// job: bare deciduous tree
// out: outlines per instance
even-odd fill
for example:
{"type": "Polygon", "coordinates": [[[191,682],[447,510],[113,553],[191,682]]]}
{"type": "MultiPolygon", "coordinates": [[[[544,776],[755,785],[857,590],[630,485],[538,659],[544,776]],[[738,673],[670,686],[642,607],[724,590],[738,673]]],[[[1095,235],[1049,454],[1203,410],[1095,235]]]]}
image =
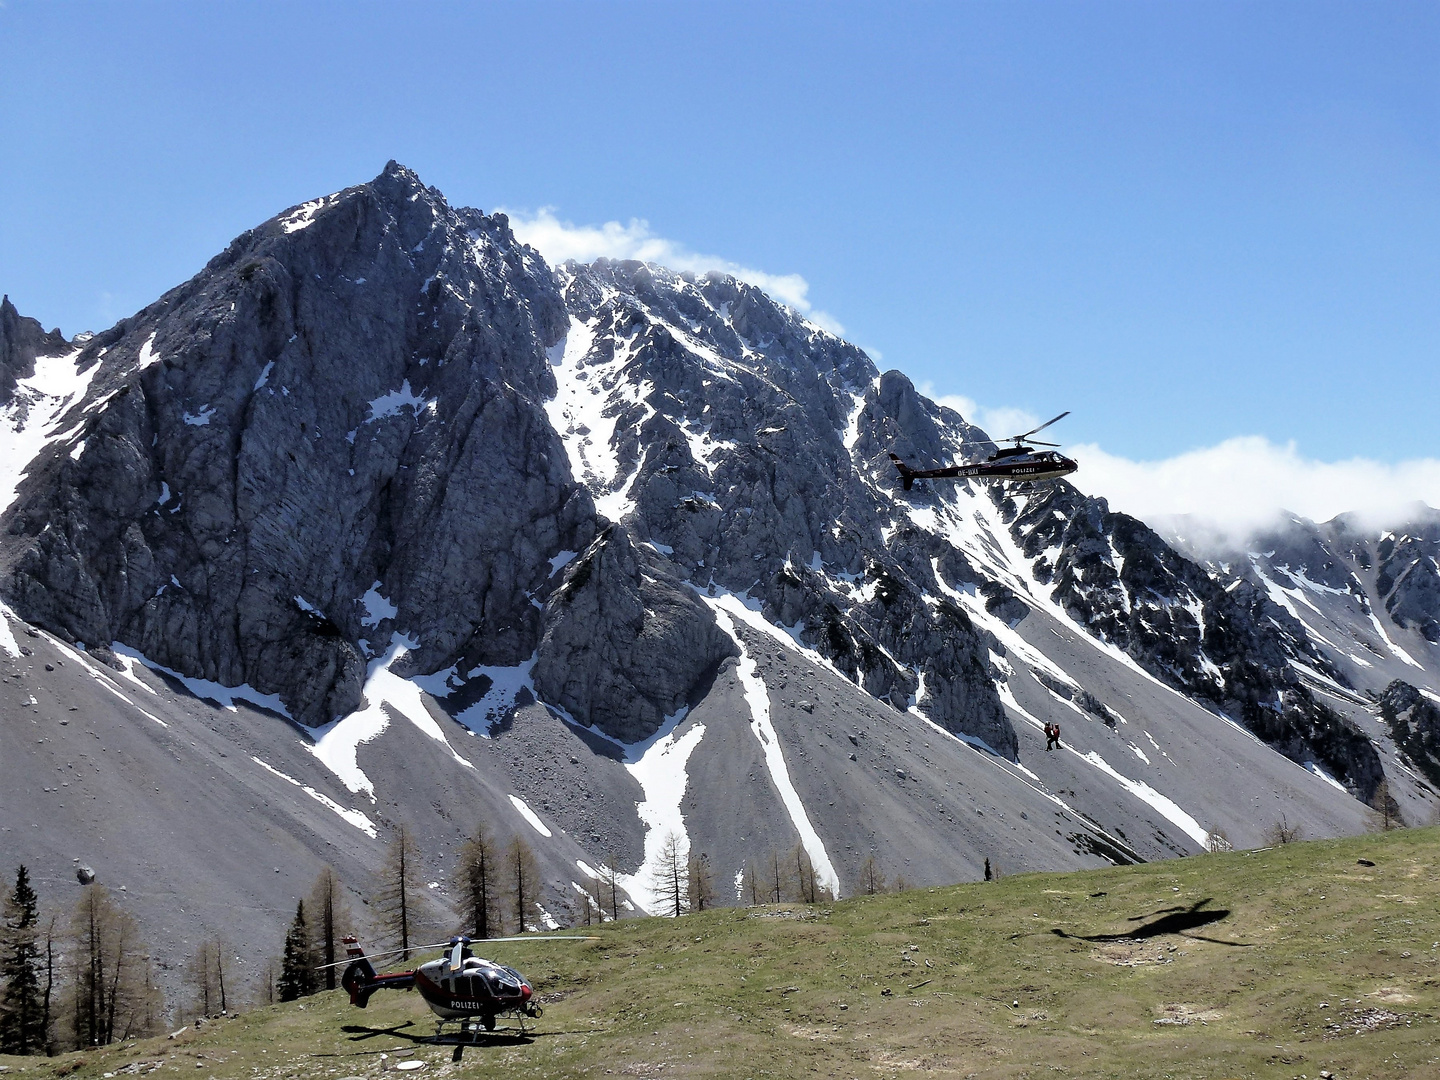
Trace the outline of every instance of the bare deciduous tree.
{"type": "Polygon", "coordinates": [[[860,892],[865,895],[875,895],[884,893],[887,889],[886,878],[875,855],[871,853],[860,866],[860,892]]]}
{"type": "Polygon", "coordinates": [[[659,859],[652,876],[652,886],[657,897],[665,909],[663,913],[677,917],[684,913],[688,902],[688,879],[685,854],[681,837],[673,831],[667,834],[663,841],[659,859]]]}
{"type": "Polygon", "coordinates": [[[344,890],[332,868],[326,865],[321,870],[311,890],[308,908],[315,965],[326,990],[336,989],[340,975],[339,962],[343,959],[339,954],[339,944],[352,928],[351,914],[345,900],[344,890]]]}
{"type": "Polygon", "coordinates": [[[516,834],[507,849],[504,863],[508,884],[511,910],[516,920],[518,934],[528,931],[527,917],[538,901],[541,885],[537,860],[532,850],[522,835],[516,834]]]}
{"type": "Polygon", "coordinates": [[[72,920],[72,997],[71,1026],[75,1047],[105,1045],[115,1041],[151,1034],[160,1012],[149,956],[141,948],[136,920],[117,906],[105,886],[93,883],[85,887],[72,920]]]}
{"type": "Polygon", "coordinates": [[[1264,838],[1267,844],[1274,846],[1282,845],[1299,841],[1302,837],[1303,831],[1299,824],[1291,825],[1283,813],[1280,819],[1271,825],[1264,833],[1264,838]]]}
{"type": "Polygon", "coordinates": [[[812,860],[802,844],[797,844],[791,854],[795,877],[797,898],[801,903],[814,904],[817,899],[817,886],[816,875],[812,860]]]}
{"type": "Polygon", "coordinates": [[[1404,828],[1405,824],[1399,805],[1392,795],[1388,780],[1381,780],[1370,802],[1370,806],[1373,812],[1373,827],[1380,831],[1390,831],[1397,828],[1404,828]]]}
{"type": "Polygon", "coordinates": [[[713,906],[714,894],[713,878],[707,859],[703,853],[698,856],[692,856],[689,861],[688,874],[688,908],[693,911],[703,911],[706,907],[713,906]]]}
{"type": "Polygon", "coordinates": [[[376,907],[380,918],[382,931],[399,947],[405,960],[410,956],[410,943],[414,920],[414,901],[417,895],[421,869],[418,845],[406,827],[401,824],[390,843],[380,891],[377,895],[376,907]]]}
{"type": "Polygon", "coordinates": [[[186,976],[194,994],[193,1008],[196,1015],[207,1016],[228,1012],[228,997],[226,985],[227,958],[231,951],[219,937],[213,937],[198,946],[187,967],[186,976]]]}
{"type": "Polygon", "coordinates": [[[502,927],[500,884],[502,878],[500,853],[494,837],[482,822],[462,847],[453,880],[466,924],[473,928],[473,938],[482,939],[497,935],[502,927]]]}
{"type": "Polygon", "coordinates": [[[608,907],[611,921],[618,921],[618,910],[619,874],[616,857],[612,855],[606,857],[599,868],[599,890],[598,899],[603,909],[608,907]]]}

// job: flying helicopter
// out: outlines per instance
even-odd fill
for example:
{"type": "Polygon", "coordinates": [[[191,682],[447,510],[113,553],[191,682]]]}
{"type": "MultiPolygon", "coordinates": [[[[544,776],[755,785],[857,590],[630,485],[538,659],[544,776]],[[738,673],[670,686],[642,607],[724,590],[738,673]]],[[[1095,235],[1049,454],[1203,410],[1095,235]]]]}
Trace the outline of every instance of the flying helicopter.
{"type": "MultiPolygon", "coordinates": [[[[498,1015],[518,1016],[522,1034],[525,1030],[525,1019],[541,1017],[543,1009],[532,999],[533,991],[528,979],[515,969],[474,955],[471,937],[459,935],[442,944],[423,946],[411,951],[442,947],[448,952],[409,971],[378,974],[355,937],[344,937],[347,959],[341,985],[349,993],[351,1005],[364,1009],[375,992],[384,989],[416,989],[438,1019],[434,1042],[455,1042],[457,1061],[462,1047],[484,1031],[494,1031],[498,1015]],[[458,1024],[458,1032],[447,1037],[444,1030],[447,1024],[458,1024]]],[[[588,936],[538,937],[528,936],[488,939],[489,943],[528,941],[573,941],[596,940],[588,936]]]]}
{"type": "Polygon", "coordinates": [[[999,448],[984,461],[933,469],[913,469],[894,453],[889,455],[898,470],[904,491],[910,491],[916,480],[973,477],[1015,482],[1025,482],[1054,479],[1076,472],[1078,463],[1052,450],[1036,451],[1033,446],[1057,447],[1061,444],[1032,439],[1034,435],[1069,415],[1068,410],[1022,435],[1009,437],[998,441],[1014,443],[1012,447],[999,448]]]}

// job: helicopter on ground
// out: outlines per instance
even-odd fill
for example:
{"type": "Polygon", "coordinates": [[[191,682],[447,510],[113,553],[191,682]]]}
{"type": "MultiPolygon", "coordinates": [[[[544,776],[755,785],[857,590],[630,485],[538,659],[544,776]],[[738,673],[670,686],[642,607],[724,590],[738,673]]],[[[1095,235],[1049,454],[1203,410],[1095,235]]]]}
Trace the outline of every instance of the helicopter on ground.
{"type": "Polygon", "coordinates": [[[904,491],[910,491],[915,480],[961,478],[997,479],[1002,481],[1025,482],[1055,479],[1076,472],[1078,463],[1053,450],[1036,451],[1031,444],[1056,448],[1060,445],[1030,438],[1069,414],[1068,410],[1023,434],[999,440],[1014,443],[1011,447],[998,449],[984,461],[931,469],[913,469],[894,453],[889,455],[899,473],[904,491]]]}
{"type": "MultiPolygon", "coordinates": [[[[381,989],[418,990],[425,1003],[438,1018],[434,1042],[454,1042],[457,1060],[462,1046],[471,1041],[482,1031],[495,1031],[497,1016],[510,1015],[518,1016],[522,1035],[526,1030],[525,1019],[541,1017],[543,1010],[533,998],[533,990],[527,978],[515,969],[475,955],[471,949],[472,938],[458,934],[442,945],[423,946],[411,951],[442,947],[448,952],[409,971],[378,974],[354,936],[344,938],[348,960],[340,984],[349,993],[351,1005],[365,1009],[372,994],[381,989]],[[447,1024],[458,1024],[458,1032],[446,1037],[444,1029],[447,1024]]],[[[526,935],[519,937],[487,939],[491,942],[594,940],[584,936],[542,938],[526,935]]]]}

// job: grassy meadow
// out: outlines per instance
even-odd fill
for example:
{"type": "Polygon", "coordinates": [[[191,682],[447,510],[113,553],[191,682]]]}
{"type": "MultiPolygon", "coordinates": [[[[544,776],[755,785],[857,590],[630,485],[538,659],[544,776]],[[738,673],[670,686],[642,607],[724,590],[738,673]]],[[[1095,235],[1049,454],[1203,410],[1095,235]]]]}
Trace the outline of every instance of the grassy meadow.
{"type": "Polygon", "coordinates": [[[340,991],[205,1023],[177,1034],[53,1058],[2,1058],[0,1067],[31,1080],[142,1075],[299,1080],[402,1075],[401,1062],[425,1062],[416,1072],[523,1080],[542,1077],[949,1077],[1400,1078],[1440,1077],[1440,829],[1431,828],[1067,874],[1038,874],[817,905],[714,909],[674,919],[639,919],[601,928],[594,943],[496,945],[482,952],[526,972],[547,1010],[528,1036],[501,1029],[453,1065],[450,1047],[428,1044],[434,1020],[416,993],[377,994],[367,1010],[351,1009],[340,991]]]}

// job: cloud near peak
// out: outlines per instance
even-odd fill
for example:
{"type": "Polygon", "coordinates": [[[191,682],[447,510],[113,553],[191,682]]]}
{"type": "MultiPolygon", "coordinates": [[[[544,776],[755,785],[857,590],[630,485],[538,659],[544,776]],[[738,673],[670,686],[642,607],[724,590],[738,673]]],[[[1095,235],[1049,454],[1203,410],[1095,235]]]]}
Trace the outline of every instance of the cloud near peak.
{"type": "Polygon", "coordinates": [[[1389,462],[1360,458],[1328,463],[1301,455],[1293,443],[1279,446],[1260,436],[1242,436],[1157,461],[1134,461],[1108,453],[1096,445],[1078,445],[1067,450],[1081,464],[1072,481],[1088,494],[1106,497],[1113,509],[1123,511],[1160,528],[1185,514],[1212,534],[1217,543],[1237,544],[1258,531],[1283,521],[1287,511],[1321,523],[1349,511],[1378,528],[1414,520],[1417,501],[1440,507],[1440,460],[1428,458],[1389,462]]]}
{"type": "MultiPolygon", "coordinates": [[[[1241,546],[1248,538],[1297,514],[1320,523],[1343,513],[1356,513],[1365,524],[1379,529],[1414,521],[1417,501],[1440,508],[1440,459],[1424,458],[1391,462],[1360,458],[1330,463],[1301,455],[1294,443],[1278,445],[1261,436],[1242,436],[1160,460],[1138,461],[1115,455],[1094,444],[1068,445],[1064,452],[1078,461],[1081,469],[1069,479],[1085,493],[1106,498],[1112,509],[1135,516],[1165,534],[1183,526],[1188,540],[1216,550],[1241,546]]],[[[1029,430],[1042,421],[1033,412],[1015,407],[986,407],[963,395],[935,395],[927,383],[920,392],[955,410],[996,439],[1029,430]]]]}
{"type": "Polygon", "coordinates": [[[516,237],[541,253],[549,262],[560,263],[570,259],[588,263],[600,257],[656,263],[677,271],[696,273],[719,272],[756,286],[828,332],[840,337],[845,329],[833,316],[814,307],[808,298],[809,284],[800,274],[777,275],[750,268],[721,257],[696,253],[675,241],[653,234],[647,221],[633,218],[627,225],[613,220],[600,225],[577,225],[557,217],[553,207],[544,207],[532,213],[505,210],[516,237]]]}

